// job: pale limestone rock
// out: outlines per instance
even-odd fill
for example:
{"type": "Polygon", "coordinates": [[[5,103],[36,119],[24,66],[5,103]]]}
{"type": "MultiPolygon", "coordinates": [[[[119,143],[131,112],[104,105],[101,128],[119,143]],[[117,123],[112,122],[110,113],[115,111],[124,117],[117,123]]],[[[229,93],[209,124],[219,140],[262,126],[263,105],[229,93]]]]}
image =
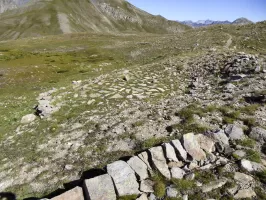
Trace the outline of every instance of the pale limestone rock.
{"type": "Polygon", "coordinates": [[[236,199],[242,199],[256,197],[256,193],[250,188],[248,189],[239,190],[237,193],[234,197],[236,199]]]}
{"type": "Polygon", "coordinates": [[[140,186],[140,191],[147,193],[152,193],[154,192],[153,185],[154,187],[154,182],[148,179],[146,180],[142,180],[140,186]]]}
{"type": "Polygon", "coordinates": [[[51,199],[52,200],[71,200],[69,199],[74,200],[84,200],[83,192],[81,187],[76,187],[58,196],[51,199]]]}
{"type": "Polygon", "coordinates": [[[143,194],[138,198],[135,200],[148,200],[147,194],[143,193],[145,194],[143,194]]]}
{"type": "Polygon", "coordinates": [[[151,154],[152,160],[154,165],[159,172],[168,179],[170,179],[171,178],[170,171],[169,172],[168,166],[165,159],[163,150],[161,146],[157,146],[159,147],[154,147],[148,150],[151,154]]]}
{"type": "Polygon", "coordinates": [[[172,144],[179,155],[183,160],[187,160],[187,153],[183,147],[180,141],[178,140],[174,140],[170,142],[172,143],[170,144],[172,144]]]}
{"type": "Polygon", "coordinates": [[[185,172],[185,171],[177,167],[173,167],[171,170],[172,178],[178,179],[182,179],[186,173],[185,172]]]}
{"type": "Polygon", "coordinates": [[[117,190],[119,196],[123,196],[130,195],[138,194],[140,193],[139,189],[138,191],[139,185],[136,179],[135,173],[127,163],[123,161],[117,161],[115,162],[107,165],[107,171],[108,173],[112,178],[114,182],[116,190],[117,190]]]}
{"type": "Polygon", "coordinates": [[[240,140],[244,138],[244,134],[243,129],[236,125],[231,124],[227,126],[225,130],[225,132],[230,139],[233,140],[240,140]]]}
{"type": "Polygon", "coordinates": [[[84,186],[84,191],[87,198],[91,200],[116,200],[116,196],[115,189],[111,177],[107,174],[104,175],[98,176],[94,178],[86,180],[85,179],[84,186]]]}
{"type": "Polygon", "coordinates": [[[206,159],[206,155],[204,151],[201,149],[199,144],[196,139],[195,135],[193,133],[190,133],[183,135],[183,144],[185,149],[191,157],[195,160],[199,161],[204,160],[206,159]]]}
{"type": "Polygon", "coordinates": [[[199,134],[195,136],[201,148],[202,149],[209,153],[211,153],[215,151],[215,142],[206,136],[202,134],[199,134]]]}
{"type": "Polygon", "coordinates": [[[127,162],[132,169],[137,173],[140,178],[140,180],[143,180],[148,178],[149,177],[148,172],[148,168],[147,166],[139,157],[135,156],[131,158],[127,161],[127,162]]]}
{"type": "Polygon", "coordinates": [[[165,150],[167,159],[170,161],[173,161],[178,162],[178,159],[177,159],[174,147],[170,144],[168,143],[164,143],[163,146],[165,150]]]}

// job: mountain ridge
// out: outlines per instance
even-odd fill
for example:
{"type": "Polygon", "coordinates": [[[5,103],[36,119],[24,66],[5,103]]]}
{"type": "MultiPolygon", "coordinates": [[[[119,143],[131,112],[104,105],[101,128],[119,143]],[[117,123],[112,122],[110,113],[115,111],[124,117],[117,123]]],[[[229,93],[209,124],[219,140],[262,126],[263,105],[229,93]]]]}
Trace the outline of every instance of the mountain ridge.
{"type": "Polygon", "coordinates": [[[177,21],[185,25],[187,25],[191,27],[197,28],[198,27],[203,27],[219,24],[225,24],[240,25],[244,25],[253,23],[253,22],[247,19],[242,17],[237,19],[232,22],[231,22],[227,20],[223,21],[218,21],[220,20],[216,21],[207,19],[208,20],[199,20],[195,22],[191,21],[193,20],[177,21]]]}
{"type": "Polygon", "coordinates": [[[87,32],[109,33],[130,32],[168,33],[175,33],[190,29],[189,27],[174,21],[170,21],[160,16],[155,16],[148,13],[123,0],[117,0],[113,1],[109,0],[81,0],[77,2],[73,0],[66,1],[62,0],[51,0],[47,1],[43,0],[39,0],[32,3],[28,2],[28,5],[2,13],[0,16],[0,40],[17,39],[27,37],[33,37],[47,35],[53,35],[66,33],[87,32]]]}

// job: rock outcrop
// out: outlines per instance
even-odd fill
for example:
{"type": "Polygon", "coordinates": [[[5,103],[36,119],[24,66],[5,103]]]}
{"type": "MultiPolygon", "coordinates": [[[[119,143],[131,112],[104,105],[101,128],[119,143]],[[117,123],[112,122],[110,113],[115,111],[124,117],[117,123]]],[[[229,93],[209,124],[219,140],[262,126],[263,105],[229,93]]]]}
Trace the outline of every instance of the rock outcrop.
{"type": "MultiPolygon", "coordinates": [[[[211,191],[218,190],[230,183],[234,182],[236,186],[225,189],[233,195],[235,199],[239,199],[257,197],[254,189],[256,186],[256,182],[252,175],[236,171],[236,166],[232,165],[227,158],[215,151],[214,146],[215,142],[220,142],[220,145],[230,145],[229,141],[244,137],[242,136],[243,130],[239,127],[230,126],[226,131],[228,138],[222,130],[207,135],[201,134],[196,135],[192,133],[185,134],[182,138],[183,144],[177,140],[171,141],[171,143],[164,143],[160,146],[150,148],[148,151],[143,152],[136,156],[131,157],[127,162],[121,160],[107,165],[107,174],[101,175],[84,181],[83,187],[85,195],[85,199],[96,200],[114,200],[120,197],[131,195],[137,195],[139,200],[157,199],[155,195],[157,180],[153,178],[154,174],[159,173],[169,180],[175,180],[173,183],[178,180],[186,179],[188,181],[193,181],[197,180],[196,185],[203,194],[210,194],[211,191]],[[186,158],[184,151],[194,159],[182,167],[172,166],[168,163],[179,163],[177,156],[181,150],[183,156],[186,158]],[[203,175],[214,172],[207,172],[223,165],[226,172],[232,174],[233,179],[230,179],[228,175],[223,177],[222,174],[216,177],[215,173],[211,175],[203,175]],[[202,176],[203,180],[199,179],[199,175],[195,175],[194,170],[203,174],[202,176]],[[216,156],[210,157],[205,155],[204,151],[209,154],[215,153],[216,156]],[[175,144],[180,151],[176,152],[171,144],[175,144]],[[208,176],[213,176],[213,179],[205,180],[208,176]],[[149,171],[154,173],[148,173],[149,171]]],[[[264,171],[266,167],[261,164],[244,159],[239,162],[239,167],[251,173],[264,171]]],[[[64,200],[69,197],[74,200],[83,200],[82,188],[77,187],[59,196],[54,198],[54,200],[64,200]]],[[[182,190],[178,191],[174,183],[165,187],[165,196],[171,198],[180,198],[187,199],[190,195],[187,196],[182,190]]],[[[196,188],[191,188],[192,191],[196,188]]]]}

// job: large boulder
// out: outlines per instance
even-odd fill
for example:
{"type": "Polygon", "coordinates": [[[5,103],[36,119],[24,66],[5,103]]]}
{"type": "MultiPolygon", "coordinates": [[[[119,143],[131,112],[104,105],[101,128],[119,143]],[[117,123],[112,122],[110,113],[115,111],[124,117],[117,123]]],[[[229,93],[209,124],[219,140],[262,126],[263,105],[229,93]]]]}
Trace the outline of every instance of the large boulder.
{"type": "Polygon", "coordinates": [[[257,141],[262,143],[266,142],[266,130],[262,128],[258,127],[254,127],[253,129],[252,127],[251,133],[250,131],[249,137],[256,140],[257,141]]]}
{"type": "Polygon", "coordinates": [[[123,196],[130,195],[139,194],[140,192],[138,188],[139,188],[139,185],[136,178],[135,173],[133,170],[126,162],[122,161],[117,161],[115,162],[107,165],[107,170],[108,174],[112,177],[115,185],[115,187],[119,196],[123,196]]]}
{"type": "Polygon", "coordinates": [[[244,138],[244,133],[242,128],[236,125],[232,124],[228,125],[225,129],[225,132],[228,137],[232,140],[240,140],[244,138]]]}
{"type": "Polygon", "coordinates": [[[135,171],[140,178],[140,180],[147,179],[149,177],[148,172],[148,168],[147,166],[139,157],[135,156],[131,158],[127,161],[127,162],[131,168],[135,171]]]}
{"type": "Polygon", "coordinates": [[[169,161],[173,161],[177,162],[179,161],[177,157],[176,156],[175,150],[173,146],[172,145],[168,143],[164,143],[163,146],[165,150],[166,157],[169,161]]]}
{"type": "Polygon", "coordinates": [[[193,133],[190,133],[183,135],[183,145],[185,149],[191,157],[195,160],[199,161],[204,160],[206,159],[206,155],[204,151],[200,148],[200,145],[197,140],[194,134],[193,133]]]}
{"type": "Polygon", "coordinates": [[[202,149],[209,153],[211,153],[215,151],[215,142],[211,139],[204,135],[200,134],[199,134],[195,136],[197,141],[199,144],[201,148],[202,149]]]}
{"type": "Polygon", "coordinates": [[[187,153],[183,147],[180,141],[178,140],[174,140],[172,141],[171,142],[171,143],[175,149],[179,157],[180,158],[185,161],[186,159],[187,161],[187,153]]]}
{"type": "Polygon", "coordinates": [[[168,179],[172,178],[171,177],[170,172],[168,168],[168,166],[166,162],[166,158],[164,156],[163,148],[160,146],[149,149],[149,151],[151,155],[152,161],[156,169],[164,176],[168,179]]]}
{"type": "Polygon", "coordinates": [[[115,190],[112,179],[112,178],[107,174],[99,176],[98,176],[94,178],[86,180],[85,179],[84,186],[84,191],[87,198],[91,200],[116,200],[116,195],[115,190]]]}
{"type": "Polygon", "coordinates": [[[51,199],[52,200],[71,200],[69,199],[74,200],[84,200],[83,191],[81,187],[76,187],[58,196],[51,199]]]}

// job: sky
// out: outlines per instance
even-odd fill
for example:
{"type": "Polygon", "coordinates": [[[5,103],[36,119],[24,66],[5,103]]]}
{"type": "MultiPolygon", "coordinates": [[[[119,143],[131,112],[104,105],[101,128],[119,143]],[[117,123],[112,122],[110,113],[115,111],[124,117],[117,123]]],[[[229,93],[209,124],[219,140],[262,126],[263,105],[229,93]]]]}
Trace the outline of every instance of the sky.
{"type": "Polygon", "coordinates": [[[238,18],[243,17],[247,18],[255,22],[266,20],[266,0],[126,0],[137,7],[150,13],[156,15],[161,15],[166,18],[170,20],[178,20],[182,21],[187,20],[191,20],[193,21],[210,19],[213,20],[226,20],[233,21],[238,18]]]}

